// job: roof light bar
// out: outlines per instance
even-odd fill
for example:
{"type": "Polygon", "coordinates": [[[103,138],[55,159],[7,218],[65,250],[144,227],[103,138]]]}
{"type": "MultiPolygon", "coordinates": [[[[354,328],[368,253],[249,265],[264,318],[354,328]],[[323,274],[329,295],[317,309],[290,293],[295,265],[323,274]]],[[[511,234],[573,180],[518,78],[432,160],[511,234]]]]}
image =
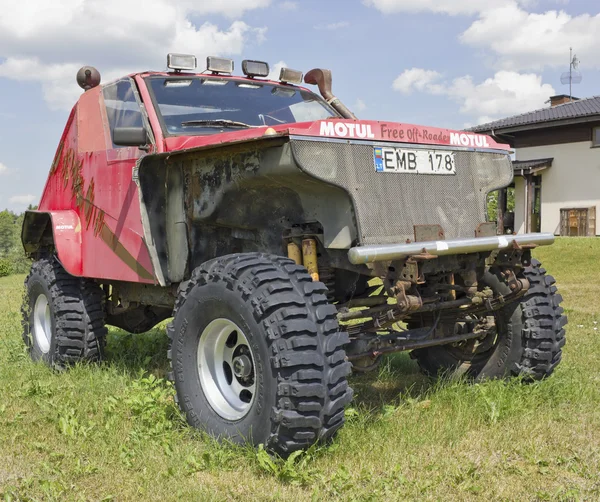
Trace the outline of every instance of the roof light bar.
{"type": "Polygon", "coordinates": [[[169,53],[167,56],[167,67],[176,71],[187,70],[195,70],[197,65],[196,56],[192,55],[184,54],[169,53]]]}
{"type": "Polygon", "coordinates": [[[234,67],[234,63],[232,59],[222,58],[211,56],[207,56],[207,70],[213,73],[217,73],[232,74],[234,67]]]}
{"type": "Polygon", "coordinates": [[[260,61],[250,60],[242,60],[242,70],[245,75],[251,77],[267,77],[269,74],[269,67],[268,63],[260,61]]]}
{"type": "Polygon", "coordinates": [[[280,77],[279,75],[279,80],[285,83],[301,84],[303,79],[303,73],[300,71],[287,68],[281,68],[280,77]]]}

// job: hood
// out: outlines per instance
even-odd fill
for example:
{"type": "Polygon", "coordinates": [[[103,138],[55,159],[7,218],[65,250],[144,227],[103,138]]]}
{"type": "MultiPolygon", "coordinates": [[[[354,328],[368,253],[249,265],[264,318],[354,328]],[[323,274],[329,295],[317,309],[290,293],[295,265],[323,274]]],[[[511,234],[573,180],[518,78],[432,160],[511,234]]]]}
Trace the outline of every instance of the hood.
{"type": "Polygon", "coordinates": [[[271,126],[267,126],[202,136],[177,136],[165,138],[165,152],[172,152],[196,149],[204,149],[223,145],[257,140],[263,138],[272,138],[290,136],[306,136],[318,138],[329,138],[391,143],[434,145],[447,146],[458,149],[493,150],[510,151],[510,145],[497,143],[492,137],[475,133],[393,122],[343,119],[335,119],[271,126]]]}

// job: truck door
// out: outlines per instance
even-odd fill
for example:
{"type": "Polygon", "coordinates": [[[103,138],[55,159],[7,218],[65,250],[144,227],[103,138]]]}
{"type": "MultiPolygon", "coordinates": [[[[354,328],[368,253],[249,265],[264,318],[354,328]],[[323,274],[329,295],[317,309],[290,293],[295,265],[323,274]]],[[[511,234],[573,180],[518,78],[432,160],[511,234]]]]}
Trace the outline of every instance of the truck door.
{"type": "Polygon", "coordinates": [[[94,239],[86,239],[83,248],[84,275],[94,277],[137,282],[153,282],[154,276],[149,254],[143,239],[143,235],[137,186],[132,178],[133,170],[138,159],[154,149],[150,127],[142,106],[134,81],[129,77],[104,86],[100,98],[101,112],[104,116],[105,161],[91,162],[94,167],[92,192],[96,214],[94,218],[94,239]],[[147,148],[136,146],[119,146],[114,143],[114,130],[119,127],[145,127],[149,135],[149,144],[147,148]]]}

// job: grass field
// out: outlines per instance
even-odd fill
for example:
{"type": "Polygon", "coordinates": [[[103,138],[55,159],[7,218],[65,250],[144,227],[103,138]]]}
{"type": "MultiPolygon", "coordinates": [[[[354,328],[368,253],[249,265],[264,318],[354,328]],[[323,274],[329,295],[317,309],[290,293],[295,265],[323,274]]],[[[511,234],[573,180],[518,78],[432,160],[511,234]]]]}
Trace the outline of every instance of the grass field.
{"type": "Polygon", "coordinates": [[[221,445],[185,426],[173,402],[171,387],[165,381],[167,340],[162,328],[143,335],[129,335],[116,329],[110,330],[107,361],[100,366],[77,367],[61,374],[30,362],[20,339],[20,316],[23,276],[0,278],[0,500],[11,500],[377,500],[600,500],[600,330],[600,239],[561,239],[553,247],[536,250],[535,254],[557,279],[569,320],[563,362],[549,380],[529,385],[494,381],[474,385],[463,382],[437,382],[423,377],[406,353],[388,358],[378,372],[350,380],[357,396],[347,412],[348,421],[332,446],[315,449],[286,462],[272,460],[262,451],[221,445]]]}

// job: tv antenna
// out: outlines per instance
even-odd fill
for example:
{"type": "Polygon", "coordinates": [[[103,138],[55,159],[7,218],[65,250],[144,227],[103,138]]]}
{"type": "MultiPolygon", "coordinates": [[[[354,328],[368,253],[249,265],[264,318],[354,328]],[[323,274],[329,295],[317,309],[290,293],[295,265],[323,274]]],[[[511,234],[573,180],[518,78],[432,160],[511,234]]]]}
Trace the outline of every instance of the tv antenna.
{"type": "Polygon", "coordinates": [[[569,97],[572,102],[572,85],[581,83],[582,79],[582,74],[578,71],[580,60],[573,53],[572,46],[570,49],[570,58],[569,71],[562,73],[561,78],[561,84],[569,84],[569,97]]]}

